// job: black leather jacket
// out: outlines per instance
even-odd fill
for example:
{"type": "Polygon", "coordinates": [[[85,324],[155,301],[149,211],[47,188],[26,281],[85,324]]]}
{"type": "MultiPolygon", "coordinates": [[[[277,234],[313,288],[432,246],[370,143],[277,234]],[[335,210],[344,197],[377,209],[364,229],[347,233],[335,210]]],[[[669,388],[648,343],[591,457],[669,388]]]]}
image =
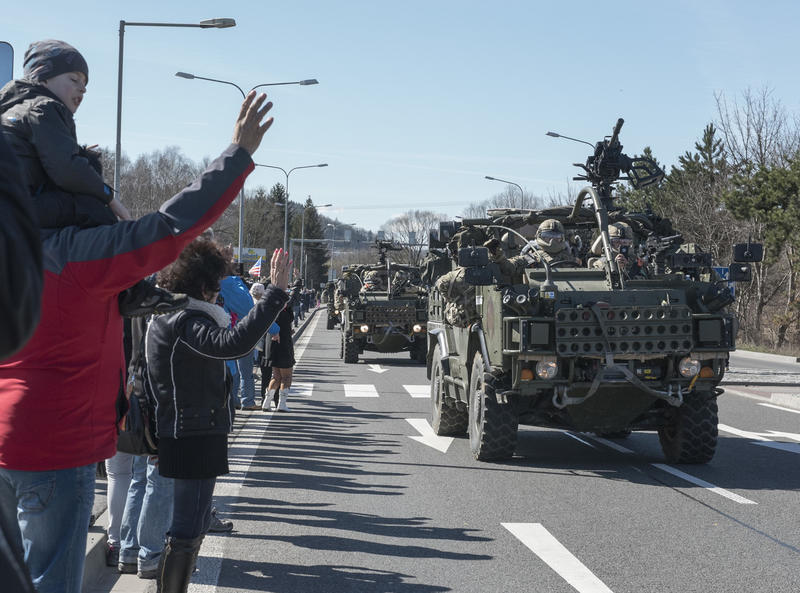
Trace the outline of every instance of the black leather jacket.
{"type": "Polygon", "coordinates": [[[159,437],[172,438],[229,433],[232,425],[234,412],[229,396],[232,383],[224,360],[239,359],[252,350],[282,310],[289,298],[282,289],[269,285],[262,299],[232,328],[219,326],[210,313],[191,308],[169,315],[155,317],[148,327],[146,338],[146,354],[148,374],[148,390],[156,401],[157,431],[159,437]]]}

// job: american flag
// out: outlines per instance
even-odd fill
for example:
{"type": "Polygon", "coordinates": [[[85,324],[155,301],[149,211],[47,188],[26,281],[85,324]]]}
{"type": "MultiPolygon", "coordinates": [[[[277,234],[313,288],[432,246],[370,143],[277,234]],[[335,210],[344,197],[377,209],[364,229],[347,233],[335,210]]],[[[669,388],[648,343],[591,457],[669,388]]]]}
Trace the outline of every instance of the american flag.
{"type": "Polygon", "coordinates": [[[261,275],[262,257],[259,257],[256,263],[250,268],[248,272],[250,276],[256,277],[260,277],[261,275]]]}

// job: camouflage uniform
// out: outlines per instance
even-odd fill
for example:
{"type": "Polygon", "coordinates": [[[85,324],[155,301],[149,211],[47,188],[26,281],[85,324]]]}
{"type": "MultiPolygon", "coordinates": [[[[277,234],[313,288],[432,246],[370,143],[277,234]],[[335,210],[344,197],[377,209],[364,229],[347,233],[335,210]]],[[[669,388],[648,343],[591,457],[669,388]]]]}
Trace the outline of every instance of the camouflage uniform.
{"type": "Polygon", "coordinates": [[[342,275],[338,281],[335,296],[335,308],[340,311],[344,308],[344,301],[345,297],[349,298],[357,295],[359,291],[360,283],[354,272],[348,271],[342,275]]]}
{"type": "MultiPolygon", "coordinates": [[[[625,245],[632,249],[634,236],[632,228],[626,222],[616,222],[609,225],[608,229],[609,237],[611,244],[611,254],[615,257],[621,253],[620,248],[625,245]]],[[[634,254],[630,253],[626,257],[627,263],[621,271],[625,276],[630,277],[641,274],[641,267],[637,258],[634,254]]],[[[600,243],[599,248],[595,250],[601,256],[590,258],[588,262],[588,267],[596,269],[605,269],[606,259],[602,252],[602,243],[600,243]]]]}
{"type": "Polygon", "coordinates": [[[468,327],[470,323],[478,318],[475,302],[475,287],[464,283],[465,269],[460,267],[443,275],[437,280],[435,285],[446,302],[444,313],[447,323],[459,327],[468,327]]]}

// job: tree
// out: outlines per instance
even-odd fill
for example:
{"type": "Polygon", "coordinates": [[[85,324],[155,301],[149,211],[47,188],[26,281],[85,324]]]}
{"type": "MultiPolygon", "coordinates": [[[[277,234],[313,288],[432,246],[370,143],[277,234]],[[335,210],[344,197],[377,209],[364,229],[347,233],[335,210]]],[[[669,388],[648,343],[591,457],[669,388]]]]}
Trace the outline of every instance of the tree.
{"type": "Polygon", "coordinates": [[[431,211],[421,210],[411,210],[390,220],[383,224],[381,228],[387,235],[400,242],[403,248],[403,262],[416,266],[420,263],[423,253],[426,249],[429,232],[438,228],[439,222],[447,218],[443,215],[431,211]]]}
{"type": "Polygon", "coordinates": [[[305,243],[302,251],[297,244],[293,250],[293,255],[296,259],[295,268],[299,270],[302,266],[304,270],[304,280],[309,287],[317,287],[327,279],[329,253],[327,244],[324,240],[324,231],[326,227],[310,196],[306,201],[300,215],[295,215],[293,219],[293,226],[290,235],[294,238],[303,238],[307,241],[315,239],[322,241],[318,243],[305,243]],[[305,260],[301,266],[300,262],[301,252],[305,260]]]}

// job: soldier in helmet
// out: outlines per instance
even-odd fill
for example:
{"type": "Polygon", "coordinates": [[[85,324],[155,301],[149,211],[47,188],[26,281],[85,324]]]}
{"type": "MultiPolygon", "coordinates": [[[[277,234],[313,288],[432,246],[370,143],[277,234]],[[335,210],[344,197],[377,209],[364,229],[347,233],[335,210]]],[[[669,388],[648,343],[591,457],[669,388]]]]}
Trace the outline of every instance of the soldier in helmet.
{"type": "MultiPolygon", "coordinates": [[[[642,270],[641,263],[633,252],[633,245],[634,235],[631,226],[624,222],[616,222],[609,225],[608,229],[611,251],[620,270],[626,277],[632,277],[641,274],[642,270]]],[[[606,258],[602,253],[602,242],[598,236],[592,250],[598,257],[590,258],[588,264],[590,268],[605,269],[606,258]]]]}
{"type": "Polygon", "coordinates": [[[578,261],[572,253],[567,242],[564,226],[560,221],[553,219],[547,219],[542,222],[537,229],[535,241],[540,249],[532,254],[536,259],[540,261],[544,260],[550,263],[565,261],[573,265],[579,265],[578,261]]]}
{"type": "Polygon", "coordinates": [[[385,289],[382,276],[378,270],[370,270],[364,275],[363,282],[363,291],[377,291],[385,289]]]}

